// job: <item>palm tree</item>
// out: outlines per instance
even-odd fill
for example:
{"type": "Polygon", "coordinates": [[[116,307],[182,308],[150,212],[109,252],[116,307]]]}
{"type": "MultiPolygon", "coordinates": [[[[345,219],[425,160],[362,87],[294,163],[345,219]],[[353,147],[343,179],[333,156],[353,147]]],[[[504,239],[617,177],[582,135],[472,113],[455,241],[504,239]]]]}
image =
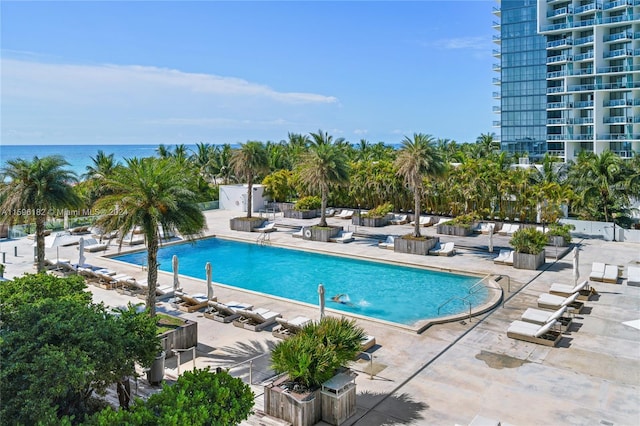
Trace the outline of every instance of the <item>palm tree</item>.
{"type": "Polygon", "coordinates": [[[20,216],[10,214],[7,221],[10,225],[17,219],[35,220],[36,230],[37,262],[37,271],[41,273],[44,269],[44,240],[45,222],[52,209],[57,209],[78,205],[80,201],[70,184],[76,180],[75,174],[63,167],[70,165],[60,156],[49,156],[41,158],[35,156],[32,161],[20,159],[9,160],[1,172],[3,182],[8,178],[9,182],[0,187],[0,208],[7,212],[20,212],[20,216]]]}
{"type": "Polygon", "coordinates": [[[104,151],[98,150],[96,157],[90,157],[93,164],[86,166],[86,173],[82,175],[82,179],[103,179],[112,174],[115,169],[121,165],[121,163],[115,160],[113,153],[107,155],[104,151]]]}
{"type": "Polygon", "coordinates": [[[415,225],[413,235],[417,238],[421,237],[419,219],[421,208],[421,198],[424,185],[423,180],[424,176],[437,176],[443,173],[445,169],[445,164],[442,159],[439,151],[435,147],[434,140],[432,136],[419,133],[415,133],[412,139],[405,136],[402,142],[402,146],[398,153],[395,163],[398,175],[402,176],[405,182],[413,192],[414,196],[415,225]]]}
{"type": "Polygon", "coordinates": [[[241,148],[233,152],[230,163],[231,166],[237,176],[244,178],[247,184],[247,218],[251,218],[252,208],[252,193],[254,182],[269,172],[269,162],[266,150],[263,144],[257,141],[251,141],[241,144],[241,148]]]}
{"type": "Polygon", "coordinates": [[[331,143],[332,137],[325,133],[323,137],[321,132],[318,134],[311,134],[315,142],[311,147],[308,153],[303,156],[299,166],[299,173],[302,183],[308,187],[311,192],[320,192],[321,196],[321,216],[319,226],[326,227],[326,211],[329,191],[332,186],[337,186],[346,184],[349,180],[349,174],[347,158],[343,150],[342,150],[331,143]]]}
{"type": "Polygon", "coordinates": [[[115,213],[100,217],[98,222],[106,231],[119,230],[121,235],[125,235],[137,226],[141,226],[146,239],[148,274],[147,273],[148,291],[146,302],[150,315],[155,315],[157,271],[158,264],[157,257],[160,240],[160,227],[165,232],[177,231],[188,238],[198,234],[206,227],[204,216],[196,204],[197,195],[192,188],[196,186],[196,175],[187,171],[175,159],[150,157],[140,159],[136,158],[126,159],[126,166],[118,169],[105,183],[111,193],[97,201],[96,207],[115,213]]]}

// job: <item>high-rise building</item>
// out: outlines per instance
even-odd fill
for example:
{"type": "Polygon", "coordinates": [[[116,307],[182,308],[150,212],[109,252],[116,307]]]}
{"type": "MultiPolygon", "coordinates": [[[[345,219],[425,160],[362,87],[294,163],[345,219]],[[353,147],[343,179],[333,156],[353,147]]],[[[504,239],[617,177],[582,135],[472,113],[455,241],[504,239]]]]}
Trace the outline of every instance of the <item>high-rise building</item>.
{"type": "Polygon", "coordinates": [[[502,1],[498,12],[501,50],[500,113],[501,142],[504,150],[515,152],[527,151],[534,159],[547,151],[567,161],[575,159],[579,152],[586,150],[598,154],[609,149],[624,158],[631,158],[635,152],[640,152],[640,0],[618,0],[614,1],[592,0],[521,0],[517,1],[502,1]],[[537,138],[539,125],[545,127],[542,145],[537,139],[525,142],[521,138],[537,138]],[[544,111],[543,122],[537,121],[539,111],[544,111]],[[536,27],[532,34],[531,25],[536,27]],[[528,63],[528,67],[518,65],[528,63]]]}

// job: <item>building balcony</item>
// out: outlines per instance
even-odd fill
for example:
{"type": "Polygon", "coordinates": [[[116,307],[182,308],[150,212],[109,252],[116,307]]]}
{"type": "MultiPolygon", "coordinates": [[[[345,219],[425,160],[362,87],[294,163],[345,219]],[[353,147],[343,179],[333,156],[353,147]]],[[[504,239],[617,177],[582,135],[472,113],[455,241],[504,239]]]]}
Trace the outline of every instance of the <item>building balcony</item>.
{"type": "Polygon", "coordinates": [[[606,42],[612,42],[622,40],[631,40],[635,37],[632,31],[624,31],[622,32],[603,36],[603,41],[606,42]]]}
{"type": "Polygon", "coordinates": [[[572,124],[581,125],[589,124],[593,124],[594,120],[593,117],[576,117],[571,120],[572,124]]]}
{"type": "Polygon", "coordinates": [[[547,49],[560,47],[565,46],[572,46],[573,44],[573,39],[569,37],[563,39],[551,41],[547,43],[546,48],[547,46],[547,49]]]}
{"type": "Polygon", "coordinates": [[[623,22],[632,21],[638,19],[640,19],[640,14],[626,14],[624,15],[614,16],[603,18],[602,18],[600,23],[605,24],[623,22]]]}
{"type": "Polygon", "coordinates": [[[555,55],[557,56],[552,56],[548,57],[546,63],[548,64],[559,63],[568,62],[573,60],[573,56],[571,55],[555,55]]]}
{"type": "Polygon", "coordinates": [[[492,38],[492,40],[494,43],[501,44],[501,36],[499,35],[493,35],[492,38]]]}
{"type": "Polygon", "coordinates": [[[541,27],[541,32],[551,32],[563,30],[564,30],[570,27],[569,26],[566,22],[564,23],[559,23],[547,25],[541,27]]]}
{"type": "Polygon", "coordinates": [[[493,49],[492,51],[492,55],[495,57],[500,57],[501,55],[501,51],[498,49],[493,49]]]}
{"type": "Polygon", "coordinates": [[[565,118],[550,118],[552,119],[547,119],[547,125],[565,125],[569,124],[569,119],[565,118]]]}
{"type": "Polygon", "coordinates": [[[574,69],[572,73],[571,74],[572,76],[589,75],[590,75],[594,73],[594,71],[592,67],[587,67],[589,68],[580,68],[574,69]]]}
{"type": "Polygon", "coordinates": [[[580,14],[590,12],[597,10],[602,10],[604,5],[600,2],[591,2],[593,3],[583,5],[575,8],[574,10],[574,14],[580,14]]]}
{"type": "Polygon", "coordinates": [[[615,0],[617,1],[604,2],[603,6],[603,10],[610,10],[624,7],[633,5],[633,0],[615,0]]]}
{"type": "Polygon", "coordinates": [[[640,133],[634,133],[636,134],[630,133],[627,134],[623,133],[615,133],[611,134],[598,134],[597,136],[597,140],[613,140],[617,141],[624,140],[640,140],[640,133]]]}
{"type": "Polygon", "coordinates": [[[501,85],[501,79],[499,78],[493,78],[492,80],[492,84],[497,85],[501,85]]]}
{"type": "Polygon", "coordinates": [[[572,140],[573,138],[574,137],[568,134],[549,134],[551,135],[547,135],[547,140],[550,141],[557,141],[572,140]]]}
{"type": "Polygon", "coordinates": [[[565,154],[565,151],[563,150],[548,150],[547,153],[551,156],[560,158],[564,158],[565,154]]]}
{"type": "Polygon", "coordinates": [[[561,70],[559,71],[548,72],[547,75],[547,79],[550,79],[563,77],[567,75],[567,71],[565,70],[561,70]]]}
{"type": "Polygon", "coordinates": [[[594,37],[593,35],[589,35],[591,36],[582,37],[574,40],[574,46],[578,46],[593,43],[594,41],[594,37]]]}
{"type": "Polygon", "coordinates": [[[550,103],[547,103],[546,108],[549,109],[564,109],[573,108],[573,103],[569,102],[554,102],[550,103]]]}
{"type": "Polygon", "coordinates": [[[492,95],[493,98],[496,99],[500,99],[501,97],[501,92],[493,92],[492,95]]]}
{"type": "Polygon", "coordinates": [[[603,106],[606,107],[619,107],[632,106],[635,100],[631,99],[614,99],[612,100],[606,100],[603,102],[603,106]]]}
{"type": "Polygon", "coordinates": [[[632,116],[624,117],[626,116],[607,116],[609,117],[604,117],[604,123],[607,124],[614,124],[629,123],[633,123],[634,121],[634,117],[632,116]]]}
{"type": "Polygon", "coordinates": [[[493,112],[496,113],[500,113],[501,111],[501,107],[499,106],[493,106],[492,109],[493,112]]]}
{"type": "Polygon", "coordinates": [[[581,85],[572,85],[568,88],[570,92],[587,91],[591,91],[595,90],[595,85],[593,84],[583,84],[581,85]]]}
{"type": "Polygon", "coordinates": [[[624,159],[628,159],[633,158],[633,157],[635,154],[635,152],[631,150],[632,151],[624,150],[612,150],[613,153],[624,159]]]}
{"type": "Polygon", "coordinates": [[[497,30],[499,30],[501,27],[501,23],[498,21],[493,21],[492,23],[492,27],[497,30]]]}
{"type": "Polygon", "coordinates": [[[579,101],[574,103],[574,107],[583,109],[586,108],[592,108],[594,105],[594,101],[590,100],[591,101],[579,101]]]}
{"type": "Polygon", "coordinates": [[[631,49],[615,49],[617,50],[612,50],[604,53],[603,57],[606,59],[609,58],[630,57],[633,56],[633,50],[631,49]]]}
{"type": "Polygon", "coordinates": [[[564,86],[556,86],[554,87],[549,87],[546,89],[546,93],[548,94],[561,93],[565,92],[565,90],[564,86]]]}
{"type": "Polygon", "coordinates": [[[493,71],[501,71],[501,64],[496,64],[498,63],[494,64],[493,65],[492,67],[493,71]]]}
{"type": "Polygon", "coordinates": [[[581,61],[589,59],[592,59],[594,56],[594,52],[592,51],[590,51],[588,52],[576,55],[574,55],[574,61],[581,61]]]}
{"type": "Polygon", "coordinates": [[[636,65],[624,65],[620,66],[602,67],[597,68],[597,73],[601,74],[610,73],[622,73],[626,72],[639,71],[640,69],[640,64],[636,65]]]}
{"type": "Polygon", "coordinates": [[[492,9],[492,13],[497,16],[501,16],[501,9],[499,7],[495,7],[495,5],[492,9]]]}
{"type": "Polygon", "coordinates": [[[492,124],[493,127],[500,127],[501,125],[501,121],[493,121],[492,124]]]}
{"type": "Polygon", "coordinates": [[[579,28],[592,26],[598,23],[601,23],[597,20],[593,19],[588,19],[586,20],[582,20],[573,22],[570,26],[572,28],[579,28]]]}
{"type": "Polygon", "coordinates": [[[566,6],[564,7],[558,8],[547,12],[547,18],[559,17],[568,15],[573,13],[573,6],[566,6]]]}

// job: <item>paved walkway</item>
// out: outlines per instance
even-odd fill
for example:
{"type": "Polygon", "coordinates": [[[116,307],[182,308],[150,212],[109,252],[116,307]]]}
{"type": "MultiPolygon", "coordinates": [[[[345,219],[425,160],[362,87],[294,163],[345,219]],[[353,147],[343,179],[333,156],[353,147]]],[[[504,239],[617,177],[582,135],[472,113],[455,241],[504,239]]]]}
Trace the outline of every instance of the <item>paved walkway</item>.
{"type": "MultiPolygon", "coordinates": [[[[492,263],[499,247],[508,247],[508,237],[494,236],[495,254],[487,253],[487,236],[459,237],[442,236],[441,241],[455,241],[458,253],[453,257],[404,255],[377,248],[377,239],[384,235],[403,235],[411,230],[407,224],[374,229],[352,226],[348,220],[331,219],[329,223],[345,225],[356,231],[356,241],[348,244],[316,243],[290,237],[294,226],[316,224],[318,220],[294,220],[275,215],[279,230],[269,235],[271,245],[318,251],[483,275],[500,274],[511,277],[503,281],[505,302],[489,313],[451,323],[431,326],[421,335],[409,328],[361,318],[356,320],[368,333],[376,336],[377,344],[372,350],[373,362],[362,358],[351,365],[357,372],[357,413],[344,424],[369,425],[411,424],[416,425],[439,425],[468,424],[477,414],[514,425],[568,424],[583,425],[636,425],[640,423],[640,329],[624,323],[640,320],[640,287],[626,286],[626,266],[640,262],[639,245],[590,239],[573,241],[580,245],[580,276],[587,278],[593,261],[620,265],[621,277],[616,284],[592,283],[599,294],[574,321],[574,325],[565,333],[558,347],[551,348],[508,338],[505,332],[510,322],[517,319],[527,307],[535,307],[538,295],[547,291],[552,282],[572,282],[572,255],[556,259],[553,247],[544,270],[524,271],[492,263]]],[[[256,411],[262,408],[262,383],[274,375],[269,368],[269,350],[279,341],[267,331],[255,333],[206,319],[201,312],[188,314],[178,311],[169,303],[160,303],[157,309],[197,321],[199,326],[199,341],[195,365],[230,368],[231,373],[251,383],[256,396],[256,411]]],[[[314,318],[318,315],[317,307],[218,285],[215,293],[220,301],[242,300],[280,312],[287,318],[302,315],[314,318]]],[[[0,251],[6,252],[7,278],[33,271],[33,242],[26,239],[0,241],[0,251]]],[[[206,234],[255,242],[258,235],[229,231],[229,219],[237,214],[224,211],[210,211],[206,213],[208,228],[206,234]]],[[[139,268],[88,253],[86,262],[106,266],[143,279],[146,273],[139,268]]],[[[142,300],[90,285],[95,300],[114,306],[142,300]]],[[[204,281],[182,277],[181,283],[186,292],[206,292],[204,281]]],[[[280,422],[266,419],[259,412],[242,425],[275,424],[280,422]]],[[[59,256],[77,260],[77,247],[61,247],[59,256]]],[[[177,359],[167,359],[167,379],[177,376],[177,359]]],[[[191,354],[181,355],[181,371],[193,366],[191,354]]],[[[161,282],[171,283],[171,274],[160,272],[161,282]]],[[[118,253],[117,246],[112,246],[105,255],[118,253]]],[[[47,249],[47,256],[55,258],[55,249],[47,249]]],[[[425,228],[425,234],[435,234],[435,228],[425,228]]],[[[329,314],[342,314],[328,309],[329,314]]]]}

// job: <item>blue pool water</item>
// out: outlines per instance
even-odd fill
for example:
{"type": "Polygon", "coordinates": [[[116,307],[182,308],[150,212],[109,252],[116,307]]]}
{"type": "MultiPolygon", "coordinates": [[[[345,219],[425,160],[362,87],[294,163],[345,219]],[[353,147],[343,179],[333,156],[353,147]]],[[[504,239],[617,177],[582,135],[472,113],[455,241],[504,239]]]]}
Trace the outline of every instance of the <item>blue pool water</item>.
{"type": "MultiPolygon", "coordinates": [[[[191,243],[168,246],[159,250],[158,258],[160,270],[172,272],[172,255],[177,255],[179,259],[179,274],[205,280],[205,263],[211,261],[214,282],[318,305],[317,284],[324,284],[326,291],[327,307],[388,321],[410,325],[419,320],[468,311],[468,305],[458,300],[451,301],[438,312],[438,307],[452,297],[466,297],[475,306],[485,301],[489,297],[485,288],[470,296],[468,290],[479,278],[421,269],[281,248],[210,238],[191,243]],[[352,306],[331,301],[331,296],[342,293],[347,294],[352,306]]],[[[113,257],[117,260],[140,265],[146,264],[146,250],[113,257]]],[[[205,283],[201,292],[206,293],[205,283]]]]}

